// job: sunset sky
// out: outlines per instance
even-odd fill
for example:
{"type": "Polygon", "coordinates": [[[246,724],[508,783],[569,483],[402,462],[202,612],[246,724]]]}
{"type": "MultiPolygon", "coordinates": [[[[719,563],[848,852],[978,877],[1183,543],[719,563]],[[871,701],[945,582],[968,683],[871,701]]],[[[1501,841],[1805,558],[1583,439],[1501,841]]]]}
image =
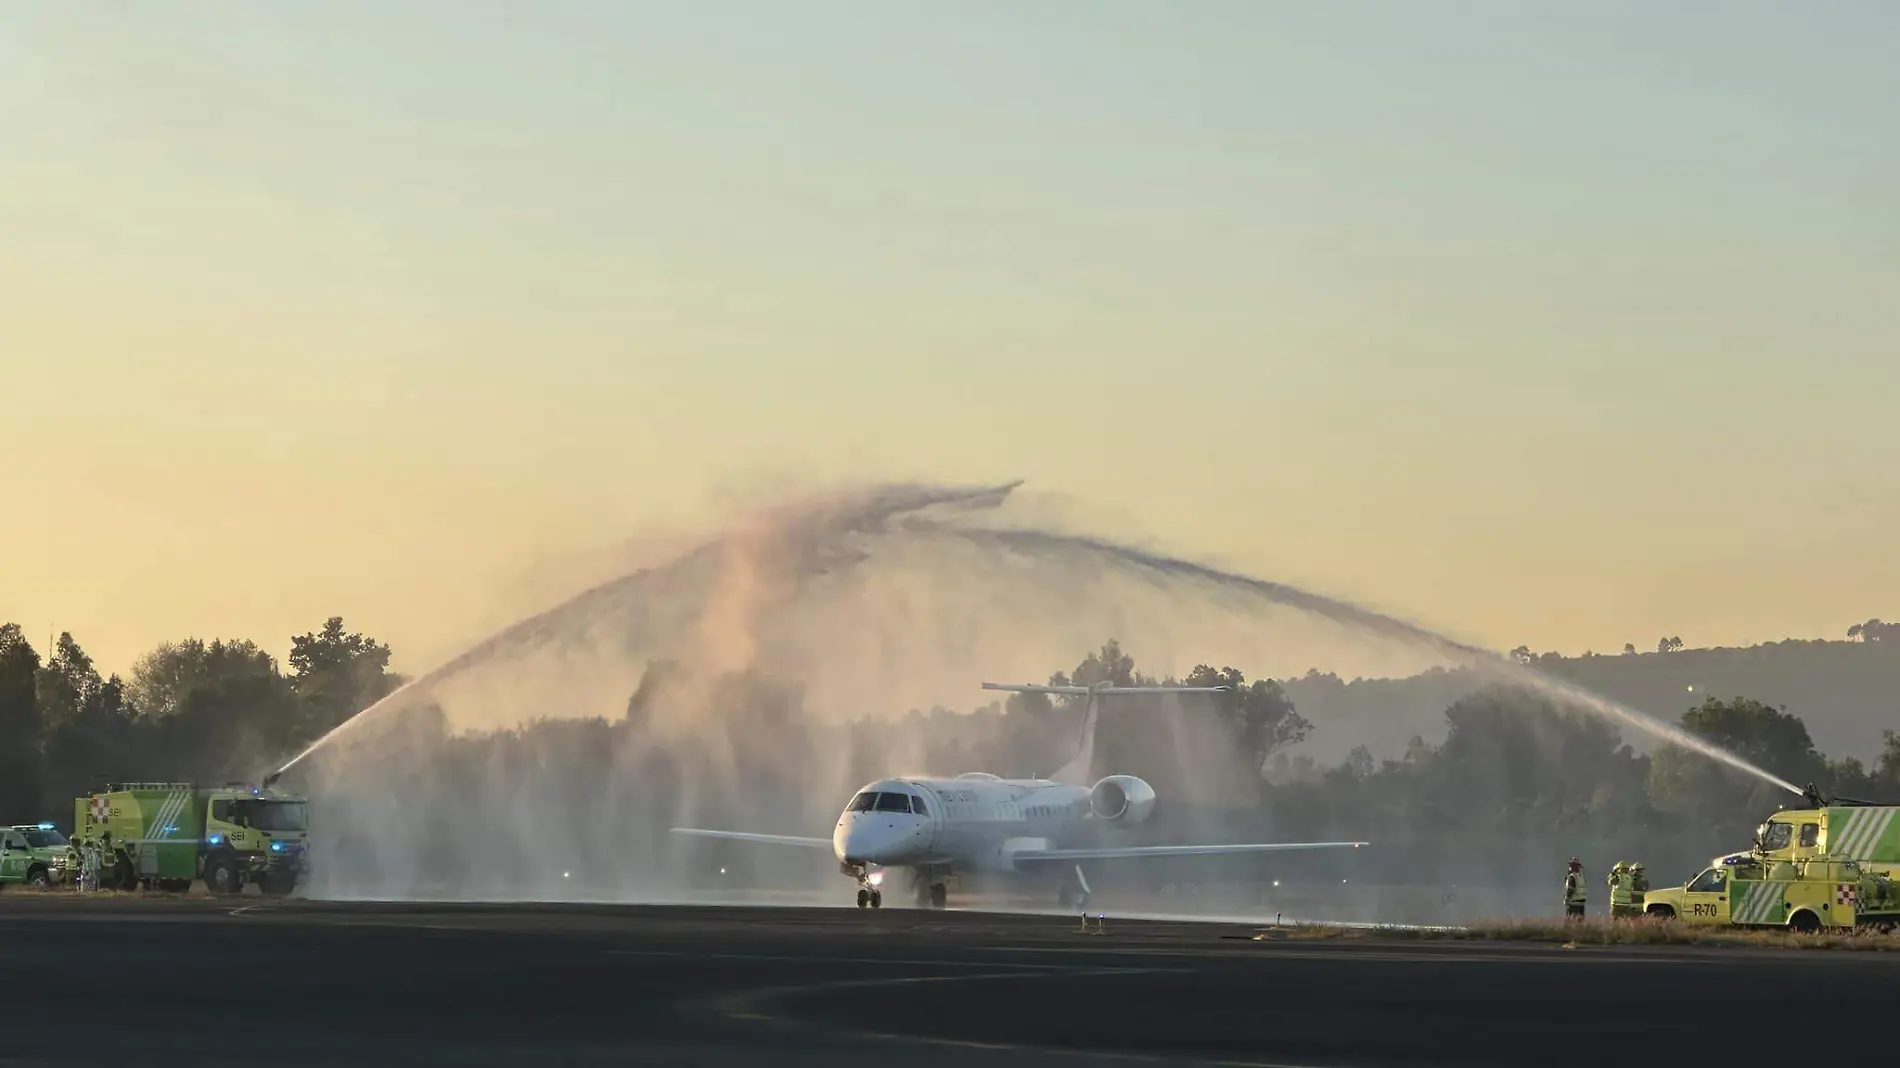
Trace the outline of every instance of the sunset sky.
{"type": "Polygon", "coordinates": [[[1900,606],[1900,6],[1889,3],[541,3],[28,3],[0,6],[0,620],[73,633],[112,671],[166,638],[250,636],[276,652],[333,613],[391,643],[409,672],[562,593],[625,540],[696,528],[761,487],[864,479],[1027,480],[1116,536],[1358,599],[1489,645],[1608,651],[1675,633],[1692,646],[1827,635],[1900,606]]]}

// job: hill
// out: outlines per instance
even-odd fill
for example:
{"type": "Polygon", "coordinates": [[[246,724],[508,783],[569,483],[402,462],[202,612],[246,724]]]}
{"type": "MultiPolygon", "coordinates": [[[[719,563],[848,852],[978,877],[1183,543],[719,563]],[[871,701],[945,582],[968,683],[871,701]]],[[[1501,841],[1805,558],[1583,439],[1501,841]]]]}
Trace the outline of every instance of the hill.
{"type": "MultiPolygon", "coordinates": [[[[1566,657],[1551,652],[1537,657],[1520,653],[1536,670],[1580,685],[1673,724],[1707,695],[1725,699],[1741,695],[1785,708],[1803,718],[1819,751],[1833,756],[1869,759],[1881,749],[1883,729],[1900,729],[1900,640],[1874,641],[1787,640],[1743,648],[1677,649],[1673,651],[1566,657]]],[[[1445,736],[1445,707],[1480,688],[1480,680],[1469,671],[1435,670],[1407,678],[1346,680],[1315,672],[1283,682],[1284,690],[1315,728],[1295,751],[1322,764],[1337,763],[1355,746],[1364,745],[1378,758],[1398,758],[1415,735],[1434,743],[1445,736]]],[[[1626,734],[1626,741],[1645,751],[1649,741],[1626,734]]]]}

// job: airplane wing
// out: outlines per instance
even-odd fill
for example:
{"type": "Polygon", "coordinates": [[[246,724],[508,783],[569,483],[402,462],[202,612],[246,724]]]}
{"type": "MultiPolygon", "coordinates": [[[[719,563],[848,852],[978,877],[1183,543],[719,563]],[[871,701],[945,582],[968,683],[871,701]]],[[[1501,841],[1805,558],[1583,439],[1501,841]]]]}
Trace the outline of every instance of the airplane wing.
{"type": "Polygon", "coordinates": [[[692,828],[673,827],[669,830],[676,835],[745,841],[750,842],[832,850],[832,839],[737,832],[692,828]]]}
{"type": "Polygon", "coordinates": [[[1012,859],[1018,862],[1059,861],[1256,853],[1336,848],[1358,848],[1369,844],[1364,842],[1310,842],[1306,843],[1271,843],[1139,846],[1061,849],[1035,849],[1018,851],[1011,854],[1012,859]]]}

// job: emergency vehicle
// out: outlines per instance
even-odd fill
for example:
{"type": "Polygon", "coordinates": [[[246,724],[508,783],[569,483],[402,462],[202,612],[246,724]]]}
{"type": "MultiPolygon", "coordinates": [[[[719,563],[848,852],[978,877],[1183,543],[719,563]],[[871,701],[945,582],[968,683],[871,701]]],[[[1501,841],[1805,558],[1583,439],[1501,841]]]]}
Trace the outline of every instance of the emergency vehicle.
{"type": "Polygon", "coordinates": [[[183,892],[199,877],[214,893],[237,893],[254,881],[265,894],[287,895],[309,870],[307,804],[305,798],[241,784],[207,789],[187,783],[124,783],[75,801],[75,840],[96,844],[101,849],[100,886],[106,889],[154,888],[183,892]]]}
{"type": "Polygon", "coordinates": [[[1758,828],[1753,852],[1765,863],[1798,861],[1821,855],[1854,860],[1867,870],[1900,879],[1900,806],[1872,805],[1838,799],[1827,805],[1811,785],[1807,792],[1810,808],[1777,811],[1758,828]]]}
{"type": "Polygon", "coordinates": [[[69,843],[49,821],[35,824],[26,824],[0,829],[0,884],[18,884],[45,888],[73,878],[76,872],[70,862],[73,856],[69,843]]]}
{"type": "Polygon", "coordinates": [[[1715,926],[1788,928],[1803,933],[1868,926],[1891,931],[1900,921],[1900,890],[1887,874],[1868,871],[1855,860],[1818,855],[1799,860],[1765,861],[1753,854],[1737,854],[1714,860],[1709,867],[1683,886],[1647,891],[1644,914],[1653,919],[1715,926]]]}

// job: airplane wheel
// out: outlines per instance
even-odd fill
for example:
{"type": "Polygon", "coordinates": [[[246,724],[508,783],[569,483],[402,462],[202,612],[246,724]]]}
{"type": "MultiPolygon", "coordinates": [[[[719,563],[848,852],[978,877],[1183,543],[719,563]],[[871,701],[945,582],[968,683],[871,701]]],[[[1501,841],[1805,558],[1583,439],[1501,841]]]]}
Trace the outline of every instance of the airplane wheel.
{"type": "Polygon", "coordinates": [[[946,907],[947,901],[947,887],[941,883],[931,884],[929,891],[929,898],[930,906],[935,909],[942,909],[946,907]]]}
{"type": "Polygon", "coordinates": [[[874,909],[881,908],[882,898],[881,891],[875,890],[870,892],[870,907],[874,909]]]}
{"type": "Polygon", "coordinates": [[[870,893],[867,889],[861,888],[857,891],[857,905],[861,910],[870,906],[871,897],[870,893]]]}

